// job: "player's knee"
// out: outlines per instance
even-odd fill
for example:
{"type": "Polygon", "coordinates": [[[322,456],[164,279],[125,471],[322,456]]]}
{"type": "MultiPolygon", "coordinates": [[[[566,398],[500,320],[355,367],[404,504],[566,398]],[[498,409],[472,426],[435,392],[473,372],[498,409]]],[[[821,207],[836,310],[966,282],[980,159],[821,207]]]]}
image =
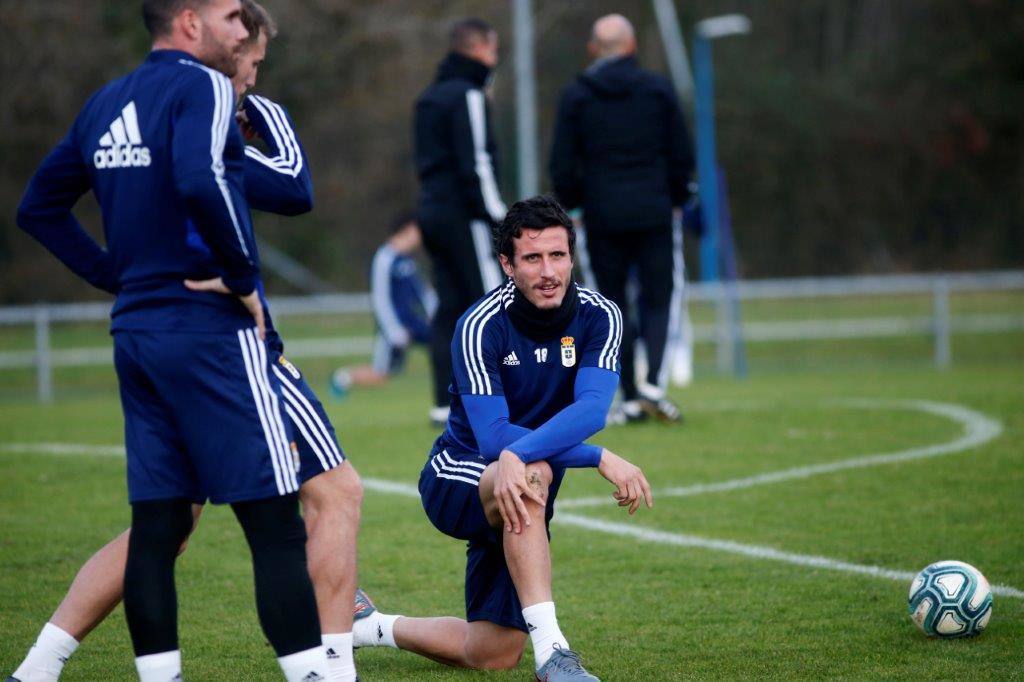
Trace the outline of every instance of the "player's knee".
{"type": "Polygon", "coordinates": [[[132,503],[132,525],[128,537],[129,547],[143,547],[148,551],[161,555],[177,556],[178,550],[187,538],[192,529],[192,518],[187,504],[180,500],[167,500],[132,503]]]}
{"type": "Polygon", "coordinates": [[[528,485],[546,502],[548,497],[550,486],[553,480],[553,473],[549,464],[545,461],[539,461],[530,463],[526,465],[526,477],[528,485]]]}
{"type": "Polygon", "coordinates": [[[301,491],[303,507],[308,520],[327,520],[332,522],[349,523],[358,522],[360,516],[363,497],[363,488],[361,480],[352,465],[346,462],[339,467],[319,475],[306,482],[301,491]]]}
{"type": "Polygon", "coordinates": [[[524,652],[525,641],[518,646],[496,648],[480,654],[474,658],[468,661],[469,667],[484,670],[508,670],[516,668],[518,666],[524,652]]]}

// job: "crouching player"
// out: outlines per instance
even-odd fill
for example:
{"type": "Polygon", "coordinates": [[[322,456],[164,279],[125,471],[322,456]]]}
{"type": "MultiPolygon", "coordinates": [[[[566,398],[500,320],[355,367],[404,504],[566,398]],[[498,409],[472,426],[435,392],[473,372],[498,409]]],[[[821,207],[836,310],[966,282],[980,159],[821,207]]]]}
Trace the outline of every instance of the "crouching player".
{"type": "Polygon", "coordinates": [[[643,501],[652,506],[650,486],[639,468],[611,452],[583,441],[601,430],[618,385],[622,318],[615,304],[571,281],[575,236],[571,220],[553,198],[539,197],[515,203],[497,229],[496,242],[500,263],[510,280],[475,304],[460,318],[452,344],[454,381],[451,387],[451,413],[446,430],[436,441],[420,476],[419,489],[426,514],[441,532],[468,542],[465,587],[467,618],[407,618],[379,614],[366,602],[354,625],[355,646],[392,645],[450,664],[478,668],[510,668],[518,664],[528,633],[533,645],[538,680],[598,679],[586,672],[558,625],[552,594],[548,525],[553,514],[553,503],[567,467],[594,467],[615,486],[614,499],[634,513],[643,501]]]}

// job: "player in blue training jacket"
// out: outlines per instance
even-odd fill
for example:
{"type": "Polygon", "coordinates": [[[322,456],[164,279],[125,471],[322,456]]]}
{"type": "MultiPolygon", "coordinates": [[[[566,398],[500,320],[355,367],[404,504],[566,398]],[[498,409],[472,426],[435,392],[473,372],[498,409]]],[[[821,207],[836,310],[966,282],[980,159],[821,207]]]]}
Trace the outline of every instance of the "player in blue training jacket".
{"type": "Polygon", "coordinates": [[[298,455],[282,405],[287,389],[269,361],[272,350],[264,340],[267,317],[243,178],[244,148],[234,117],[232,86],[226,75],[236,74],[238,53],[247,36],[238,0],[143,0],[143,14],[154,48],[140,68],[102,88],[88,101],[67,136],[45,160],[30,183],[18,212],[18,223],[85,280],[118,296],[111,315],[115,360],[123,402],[132,521],[124,580],[125,610],[141,680],[168,680],[181,675],[173,571],[175,556],[193,526],[193,502],[230,503],[251,547],[260,621],[288,680],[327,678],[328,668],[306,561],[304,524],[298,513],[298,455]],[[79,197],[91,188],[102,207],[107,251],[87,235],[70,212],[79,197]]]}
{"type": "Polygon", "coordinates": [[[331,375],[331,388],[336,395],[344,396],[352,386],[381,386],[403,369],[408,348],[413,343],[427,345],[430,340],[430,323],[437,306],[437,298],[433,289],[422,280],[413,256],[422,246],[422,235],[413,213],[402,213],[393,221],[390,236],[376,251],[372,261],[370,276],[371,301],[377,328],[372,364],[339,368],[331,375]]]}
{"type": "MultiPolygon", "coordinates": [[[[270,365],[283,386],[287,420],[291,422],[299,454],[300,498],[307,522],[309,567],[316,591],[323,640],[331,668],[351,680],[356,675],[351,653],[351,607],[356,577],[356,538],[362,489],[359,478],[337,443],[334,429],[322,405],[297,368],[282,357],[283,343],[271,326],[267,336],[270,365]]],[[[62,603],[44,627],[27,657],[15,672],[14,679],[56,679],[80,642],[114,609],[121,599],[129,531],[125,531],[91,556],[79,572],[62,603]]],[[[308,211],[312,206],[312,183],[304,152],[286,111],[267,98],[251,96],[244,101],[244,113],[238,113],[246,138],[263,137],[268,153],[247,145],[244,166],[245,191],[250,206],[285,215],[308,211]]],[[[269,42],[276,34],[276,24],[267,11],[252,0],[242,0],[242,21],[249,33],[237,58],[237,71],[231,80],[236,98],[254,85],[269,42]]],[[[206,245],[193,233],[194,247],[203,249],[206,245]]],[[[192,506],[197,520],[202,506],[192,506]]]]}
{"type": "Polygon", "coordinates": [[[447,428],[434,444],[418,482],[423,506],[432,523],[445,534],[468,542],[465,588],[467,618],[410,618],[379,614],[367,601],[353,628],[357,646],[391,645],[455,665],[479,668],[510,668],[518,664],[529,632],[533,646],[538,680],[597,679],[586,672],[558,627],[552,598],[548,524],[553,514],[553,503],[567,467],[594,467],[615,486],[614,499],[633,514],[643,501],[652,506],[650,486],[639,468],[609,451],[585,441],[601,430],[618,385],[622,318],[615,304],[571,281],[575,238],[572,220],[552,198],[538,197],[515,203],[497,229],[496,248],[509,281],[472,306],[460,320],[451,345],[455,378],[450,387],[452,409],[447,428]]]}

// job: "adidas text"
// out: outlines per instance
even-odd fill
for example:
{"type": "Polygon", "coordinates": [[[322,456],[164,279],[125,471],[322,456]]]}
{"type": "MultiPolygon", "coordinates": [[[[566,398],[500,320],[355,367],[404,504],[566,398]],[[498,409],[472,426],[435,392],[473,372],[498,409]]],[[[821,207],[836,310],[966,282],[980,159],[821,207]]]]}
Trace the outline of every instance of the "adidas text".
{"type": "Polygon", "coordinates": [[[133,147],[129,145],[111,147],[97,150],[94,154],[94,164],[97,169],[110,169],[132,167],[147,167],[151,165],[151,155],[148,147],[133,147]]]}

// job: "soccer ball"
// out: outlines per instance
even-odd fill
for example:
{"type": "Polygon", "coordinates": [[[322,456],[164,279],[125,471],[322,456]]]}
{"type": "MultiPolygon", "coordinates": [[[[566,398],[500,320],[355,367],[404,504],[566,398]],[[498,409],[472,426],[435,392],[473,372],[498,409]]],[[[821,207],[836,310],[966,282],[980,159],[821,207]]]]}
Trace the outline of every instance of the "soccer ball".
{"type": "Polygon", "coordinates": [[[973,636],[981,633],[988,624],[992,610],[992,596],[988,581],[977,569],[970,565],[959,561],[940,561],[927,566],[912,581],[909,592],[908,612],[911,618],[926,635],[947,638],[973,636]]]}

